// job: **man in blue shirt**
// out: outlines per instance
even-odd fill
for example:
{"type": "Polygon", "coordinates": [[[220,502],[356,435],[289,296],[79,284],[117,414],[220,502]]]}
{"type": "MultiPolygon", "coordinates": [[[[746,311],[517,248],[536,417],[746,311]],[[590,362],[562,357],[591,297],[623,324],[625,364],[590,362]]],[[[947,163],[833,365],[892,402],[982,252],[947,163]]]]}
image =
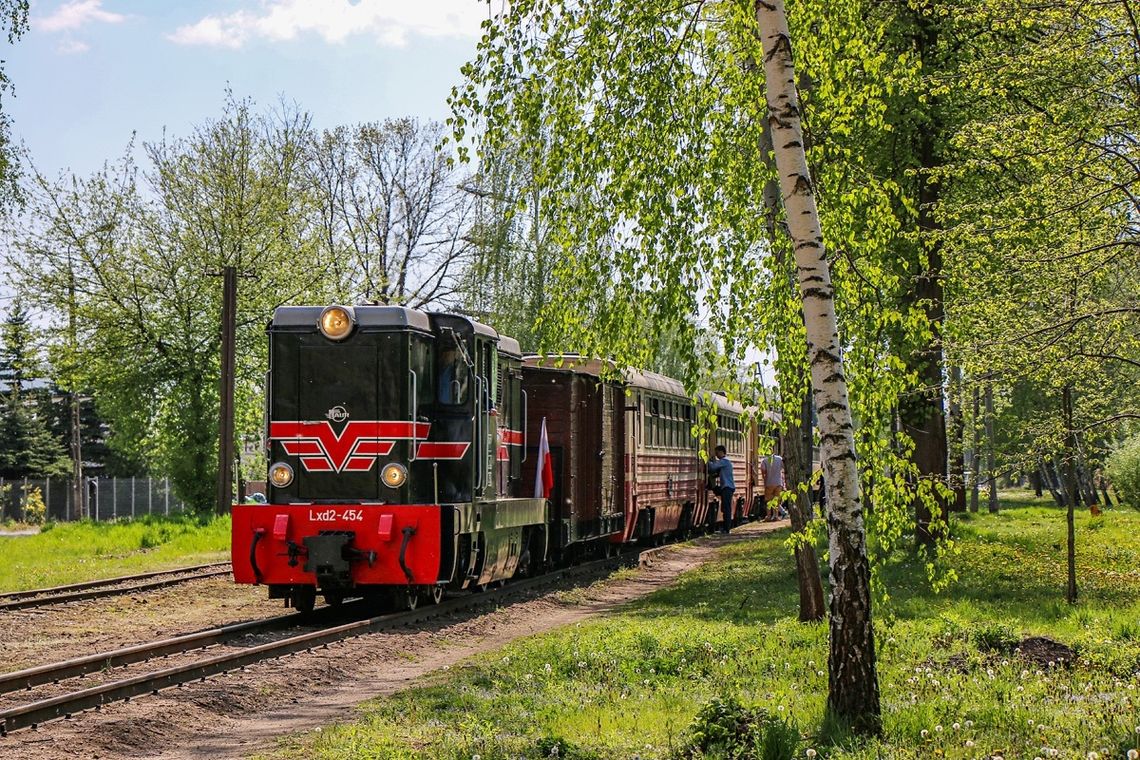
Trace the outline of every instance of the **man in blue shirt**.
{"type": "Polygon", "coordinates": [[[718,445],[715,449],[716,458],[708,462],[708,471],[711,476],[719,476],[719,487],[714,490],[720,501],[723,520],[721,533],[728,533],[732,522],[732,505],[735,488],[732,463],[727,457],[727,449],[722,445],[718,445]]]}

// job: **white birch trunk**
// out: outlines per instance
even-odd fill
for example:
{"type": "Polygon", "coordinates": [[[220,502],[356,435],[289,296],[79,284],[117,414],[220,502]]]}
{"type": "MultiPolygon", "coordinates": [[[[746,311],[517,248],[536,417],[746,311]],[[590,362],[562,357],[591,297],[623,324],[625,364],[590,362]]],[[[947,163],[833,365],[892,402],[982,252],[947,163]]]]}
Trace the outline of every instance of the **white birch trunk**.
{"type": "Polygon", "coordinates": [[[882,730],[871,611],[870,576],[852,423],[834,304],[834,293],[804,147],[791,44],[783,0],[755,0],[755,10],[763,47],[767,105],[780,188],[793,245],[803,306],[814,395],[821,436],[821,456],[828,492],[830,591],[829,711],[858,733],[877,733],[882,730]]]}

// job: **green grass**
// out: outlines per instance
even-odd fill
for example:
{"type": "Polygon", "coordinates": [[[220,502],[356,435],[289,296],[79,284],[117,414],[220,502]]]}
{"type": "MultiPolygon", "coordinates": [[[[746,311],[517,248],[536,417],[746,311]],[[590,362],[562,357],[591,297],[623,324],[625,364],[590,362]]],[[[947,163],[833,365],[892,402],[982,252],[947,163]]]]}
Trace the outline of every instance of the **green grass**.
{"type": "MultiPolygon", "coordinates": [[[[960,579],[944,594],[934,595],[924,583],[923,564],[910,558],[893,562],[884,572],[893,595],[889,607],[878,609],[879,672],[884,722],[883,738],[861,743],[825,726],[827,625],[797,623],[794,569],[778,534],[723,549],[717,561],[683,576],[678,583],[612,616],[522,641],[438,676],[432,684],[365,704],[357,721],[284,741],[276,756],[328,758],[548,758],[555,743],[561,758],[734,757],[730,752],[694,753],[690,724],[700,708],[719,696],[712,712],[737,701],[747,709],[765,708],[778,726],[790,723],[802,735],[794,756],[805,757],[809,748],[828,758],[979,758],[1001,753],[1004,758],[1067,757],[1120,757],[1140,743],[1140,512],[1116,509],[1095,520],[1086,511],[1077,516],[1080,605],[1064,603],[1064,512],[1034,499],[1017,499],[999,515],[967,515],[954,523],[960,551],[950,560],[960,579]],[[1079,658],[1073,667],[1025,662],[1009,647],[1026,635],[1047,636],[1073,647],[1079,658]]],[[[735,755],[742,757],[788,757],[787,748],[776,754],[735,755]]]]}
{"type": "Polygon", "coordinates": [[[45,587],[181,566],[207,563],[229,559],[230,521],[229,516],[200,518],[182,515],[167,517],[144,517],[133,521],[57,523],[47,525],[36,535],[0,537],[0,592],[45,587]]]}

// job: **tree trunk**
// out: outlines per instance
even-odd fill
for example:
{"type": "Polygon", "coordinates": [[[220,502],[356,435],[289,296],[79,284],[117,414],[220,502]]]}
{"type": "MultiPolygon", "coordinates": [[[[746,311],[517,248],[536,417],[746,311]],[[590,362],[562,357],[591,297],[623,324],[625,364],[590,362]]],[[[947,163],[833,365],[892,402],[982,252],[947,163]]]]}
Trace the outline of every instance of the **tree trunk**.
{"type": "Polygon", "coordinates": [[[954,366],[951,370],[951,386],[949,398],[950,403],[949,412],[950,453],[948,467],[948,480],[954,494],[950,507],[953,512],[965,512],[967,508],[967,501],[965,477],[965,433],[964,417],[961,403],[962,373],[960,367],[954,366]]]}
{"type": "MultiPolygon", "coordinates": [[[[943,163],[939,148],[943,129],[938,95],[934,94],[924,104],[922,125],[911,133],[919,166],[914,179],[918,183],[916,203],[918,242],[916,273],[904,305],[922,308],[931,333],[929,341],[911,351],[907,358],[908,368],[917,374],[919,385],[915,392],[903,399],[900,409],[904,431],[915,442],[911,458],[921,478],[930,484],[931,503],[923,500],[917,501],[915,535],[917,545],[932,546],[945,535],[948,504],[939,487],[946,484],[948,459],[942,332],[944,317],[944,298],[941,225],[935,214],[942,191],[936,171],[943,163]]],[[[922,5],[912,6],[913,37],[919,62],[937,69],[941,48],[939,21],[922,5]]]]}
{"type": "Polygon", "coordinates": [[[1031,472],[1027,475],[1029,475],[1030,482],[1034,490],[1034,496],[1040,498],[1043,494],[1042,480],[1039,470],[1031,472]]]}
{"type": "Polygon", "coordinates": [[[763,48],[768,118],[771,127],[781,193],[796,260],[808,345],[808,356],[820,429],[823,466],[828,487],[829,564],[830,568],[829,713],[859,734],[879,734],[882,727],[872,619],[870,576],[851,415],[835,311],[834,294],[811,180],[806,161],[791,44],[783,0],[757,0],[755,10],[763,48]]]}
{"type": "Polygon", "coordinates": [[[1075,533],[1074,514],[1076,505],[1080,497],[1074,446],[1072,440],[1075,434],[1073,429],[1072,388],[1067,385],[1063,388],[1062,407],[1066,431],[1065,436],[1066,459],[1068,472],[1068,499],[1066,523],[1067,527],[1067,580],[1066,599],[1069,604],[1076,604],[1078,596],[1075,561],[1075,533]]]}
{"type": "MultiPolygon", "coordinates": [[[[804,425],[810,432],[811,418],[810,387],[803,395],[800,418],[796,423],[785,428],[782,438],[782,447],[788,488],[795,494],[795,498],[788,503],[791,526],[794,534],[803,535],[808,525],[811,513],[811,449],[805,447],[804,425]]],[[[799,622],[812,622],[824,619],[825,611],[822,585],[817,556],[813,545],[805,539],[795,547],[795,558],[800,601],[799,610],[799,622]]]]}
{"type": "MultiPolygon", "coordinates": [[[[811,388],[810,381],[801,399],[799,421],[785,429],[782,442],[786,475],[789,486],[797,496],[788,504],[793,533],[802,535],[813,516],[810,486],[812,474],[812,427],[811,388]]],[[[814,546],[806,540],[796,546],[794,553],[800,601],[798,618],[802,623],[822,620],[826,615],[820,571],[814,546]]],[[[780,198],[779,184],[772,178],[764,184],[763,195],[768,237],[778,261],[783,262],[790,248],[786,236],[780,235],[778,222],[780,198]]],[[[771,126],[766,122],[762,125],[761,145],[766,165],[776,174],[771,126]]],[[[791,286],[796,287],[794,276],[790,274],[791,286]]],[[[802,321],[804,312],[801,308],[800,315],[802,321]]]]}
{"type": "Polygon", "coordinates": [[[992,381],[987,381],[985,391],[985,418],[987,479],[989,484],[988,512],[995,513],[999,512],[998,501],[998,485],[997,480],[998,476],[995,457],[993,392],[992,381]]]}
{"type": "Polygon", "coordinates": [[[970,497],[970,512],[977,513],[979,509],[979,492],[981,473],[981,457],[979,445],[978,422],[980,411],[980,392],[976,381],[973,385],[972,426],[972,460],[971,464],[972,474],[972,479],[970,497]]]}

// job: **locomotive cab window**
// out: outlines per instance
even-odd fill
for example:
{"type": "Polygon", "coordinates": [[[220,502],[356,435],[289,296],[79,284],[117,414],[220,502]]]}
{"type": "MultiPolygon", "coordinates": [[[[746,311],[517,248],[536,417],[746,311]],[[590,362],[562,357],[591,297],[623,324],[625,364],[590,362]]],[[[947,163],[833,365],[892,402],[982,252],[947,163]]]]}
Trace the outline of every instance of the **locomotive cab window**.
{"type": "Polygon", "coordinates": [[[438,374],[436,384],[436,402],[445,405],[466,405],[469,396],[470,376],[470,368],[466,357],[455,339],[448,337],[442,340],[438,352],[438,374]]]}

